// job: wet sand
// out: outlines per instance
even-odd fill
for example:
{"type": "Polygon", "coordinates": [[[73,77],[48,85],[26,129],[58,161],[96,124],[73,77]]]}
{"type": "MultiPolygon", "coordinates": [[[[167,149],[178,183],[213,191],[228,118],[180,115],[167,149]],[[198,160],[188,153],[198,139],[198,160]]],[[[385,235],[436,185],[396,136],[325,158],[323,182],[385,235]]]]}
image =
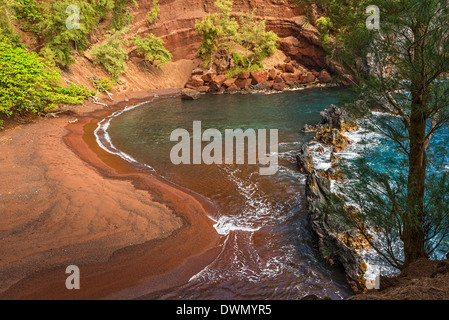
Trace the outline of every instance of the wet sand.
{"type": "Polygon", "coordinates": [[[214,259],[220,251],[219,237],[208,214],[218,210],[208,200],[144,170],[135,167],[118,157],[105,152],[97,145],[93,132],[98,122],[113,111],[152,98],[155,92],[161,97],[174,95],[179,90],[158,90],[160,91],[115,96],[114,101],[123,101],[108,108],[98,109],[98,105],[91,104],[75,109],[73,113],[53,119],[38,118],[32,122],[0,133],[0,299],[132,299],[185,283],[214,259]],[[80,290],[68,290],[64,284],[69,275],[64,272],[68,265],[77,265],[80,269],[80,290]],[[67,123],[76,119],[77,123],[67,123]]]}

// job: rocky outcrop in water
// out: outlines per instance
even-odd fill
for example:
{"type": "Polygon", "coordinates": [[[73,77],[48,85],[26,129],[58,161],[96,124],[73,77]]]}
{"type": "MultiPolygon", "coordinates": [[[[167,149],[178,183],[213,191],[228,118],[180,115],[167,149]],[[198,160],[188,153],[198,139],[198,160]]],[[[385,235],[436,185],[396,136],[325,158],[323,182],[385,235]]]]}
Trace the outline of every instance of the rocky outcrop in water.
{"type": "MultiPolygon", "coordinates": [[[[316,234],[318,239],[318,244],[320,251],[325,258],[332,263],[336,260],[342,265],[345,270],[348,282],[355,292],[364,292],[366,289],[364,275],[367,267],[364,261],[357,251],[359,237],[350,229],[337,221],[337,219],[330,214],[326,213],[324,209],[331,193],[331,179],[335,180],[335,177],[328,174],[330,169],[326,171],[320,170],[314,168],[313,159],[309,152],[309,148],[306,144],[302,146],[300,154],[296,156],[298,166],[300,171],[307,175],[306,184],[306,195],[310,222],[313,230],[316,234]]],[[[335,106],[331,106],[330,108],[321,113],[322,119],[318,125],[314,126],[318,131],[316,140],[330,144],[339,142],[337,135],[342,135],[340,129],[346,126],[344,119],[345,112],[335,106]],[[323,132],[330,132],[330,136],[322,136],[323,132]],[[335,139],[326,140],[333,137],[333,135],[335,139]]],[[[337,171],[335,154],[331,154],[332,169],[337,171]]]]}
{"type": "Polygon", "coordinates": [[[302,130],[304,132],[308,132],[328,130],[336,129],[342,131],[354,131],[358,129],[356,122],[352,118],[347,112],[347,111],[332,104],[329,108],[324,110],[320,112],[321,120],[316,125],[312,125],[306,124],[302,130]]]}

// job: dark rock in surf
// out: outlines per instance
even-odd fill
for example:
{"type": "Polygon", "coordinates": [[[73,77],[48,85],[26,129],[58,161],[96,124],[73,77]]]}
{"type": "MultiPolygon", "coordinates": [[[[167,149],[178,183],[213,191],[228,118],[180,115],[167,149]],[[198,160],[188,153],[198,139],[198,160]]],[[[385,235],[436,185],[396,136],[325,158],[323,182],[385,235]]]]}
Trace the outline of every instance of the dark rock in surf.
{"type": "Polygon", "coordinates": [[[322,130],[335,129],[345,131],[352,131],[357,130],[357,125],[351,117],[344,109],[332,105],[328,108],[320,112],[321,120],[315,125],[305,125],[302,131],[305,132],[309,132],[322,130]]]}
{"type": "Polygon", "coordinates": [[[313,168],[312,163],[312,158],[310,157],[309,150],[306,144],[305,144],[303,145],[302,145],[300,153],[296,156],[297,164],[299,169],[301,173],[308,174],[312,171],[313,168]]]}
{"type": "Polygon", "coordinates": [[[320,174],[319,170],[314,169],[307,145],[303,145],[300,154],[296,156],[298,165],[301,171],[307,174],[306,185],[306,196],[310,222],[313,230],[318,238],[318,245],[320,250],[324,248],[332,254],[327,258],[336,259],[342,265],[345,270],[347,280],[355,292],[363,292],[365,289],[365,282],[363,277],[366,270],[366,265],[364,261],[354,248],[349,247],[339,239],[338,235],[352,231],[342,225],[331,215],[327,214],[323,209],[331,193],[331,189],[330,180],[320,174]]]}

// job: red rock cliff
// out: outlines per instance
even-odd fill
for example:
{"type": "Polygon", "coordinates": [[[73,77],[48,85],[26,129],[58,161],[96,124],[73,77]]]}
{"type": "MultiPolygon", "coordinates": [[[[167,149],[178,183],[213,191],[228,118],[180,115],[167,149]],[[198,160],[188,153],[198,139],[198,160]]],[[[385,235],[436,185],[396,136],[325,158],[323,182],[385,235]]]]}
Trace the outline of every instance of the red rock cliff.
{"type": "MultiPolygon", "coordinates": [[[[131,56],[128,62],[128,70],[121,78],[120,91],[138,91],[168,87],[183,87],[188,80],[191,72],[200,62],[197,58],[197,52],[201,39],[199,35],[195,30],[195,21],[214,11],[214,0],[159,0],[160,10],[158,21],[150,25],[146,19],[146,15],[152,6],[152,0],[138,1],[140,7],[129,6],[134,20],[127,34],[129,38],[137,34],[143,35],[150,32],[164,39],[166,47],[173,55],[173,63],[166,66],[161,70],[155,70],[149,74],[139,69],[139,59],[131,56]]],[[[319,71],[325,67],[325,56],[319,42],[316,28],[307,22],[302,9],[286,0],[235,0],[232,13],[236,16],[254,11],[257,18],[266,19],[267,29],[275,32],[281,37],[280,48],[285,54],[305,67],[319,71]]],[[[75,65],[71,66],[66,78],[79,83],[89,84],[87,77],[93,74],[97,76],[106,76],[99,66],[93,67],[88,50],[83,57],[77,57],[75,65]]]]}

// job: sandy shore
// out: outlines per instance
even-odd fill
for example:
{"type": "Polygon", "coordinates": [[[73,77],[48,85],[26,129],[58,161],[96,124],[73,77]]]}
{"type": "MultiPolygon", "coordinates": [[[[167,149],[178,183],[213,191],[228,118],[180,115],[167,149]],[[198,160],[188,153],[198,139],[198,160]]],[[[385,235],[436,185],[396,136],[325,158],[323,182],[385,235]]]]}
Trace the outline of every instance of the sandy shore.
{"type": "Polygon", "coordinates": [[[219,237],[212,225],[213,221],[207,215],[217,209],[205,199],[147,172],[141,171],[123,160],[104,151],[96,144],[93,131],[100,120],[111,112],[144,100],[156,93],[161,97],[174,94],[177,90],[160,90],[156,92],[115,96],[114,101],[124,101],[109,108],[98,109],[98,105],[89,104],[84,107],[76,108],[72,114],[52,119],[39,118],[30,123],[0,133],[0,299],[126,299],[135,298],[182,284],[212,261],[219,252],[219,237]],[[65,286],[67,265],[79,265],[81,276],[81,290],[67,290],[65,286]],[[76,119],[76,123],[68,124],[76,119]]]}

